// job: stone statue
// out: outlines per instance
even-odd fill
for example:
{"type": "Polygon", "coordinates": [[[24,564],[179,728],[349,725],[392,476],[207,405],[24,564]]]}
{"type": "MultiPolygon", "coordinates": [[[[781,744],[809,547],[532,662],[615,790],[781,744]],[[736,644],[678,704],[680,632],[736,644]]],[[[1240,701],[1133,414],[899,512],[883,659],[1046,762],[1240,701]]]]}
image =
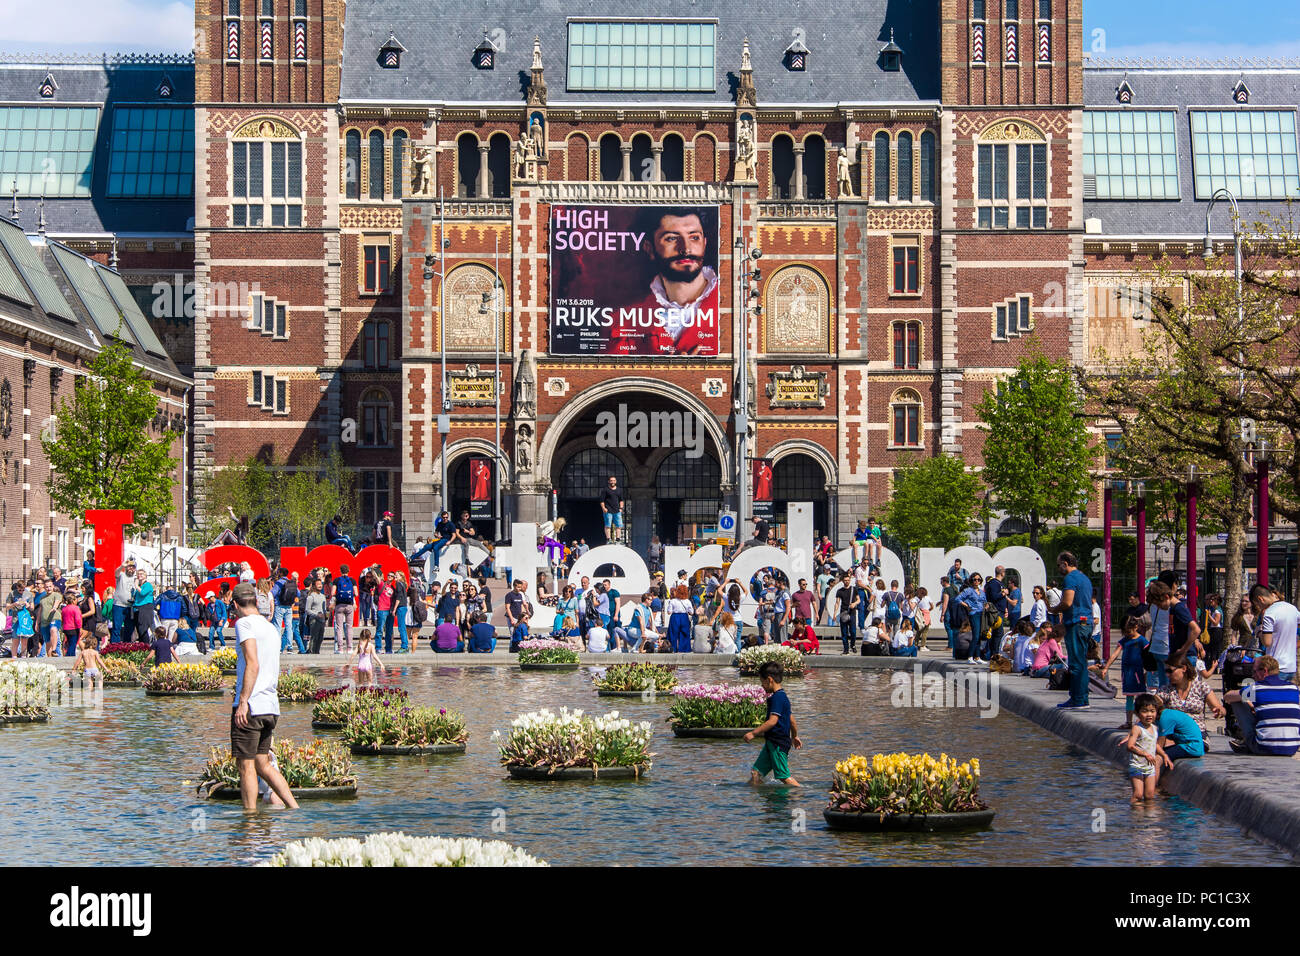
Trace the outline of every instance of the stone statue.
{"type": "Polygon", "coordinates": [[[515,446],[516,468],[517,473],[526,473],[532,471],[532,428],[526,424],[521,424],[517,430],[515,446]]]}
{"type": "Polygon", "coordinates": [[[525,137],[516,142],[515,151],[516,179],[522,180],[527,179],[529,146],[527,145],[532,141],[525,137]]]}
{"type": "Polygon", "coordinates": [[[514,401],[514,413],[516,417],[529,418],[535,417],[536,413],[535,382],[535,373],[531,351],[526,349],[521,351],[515,378],[514,401]]]}
{"type": "Polygon", "coordinates": [[[851,163],[847,148],[841,146],[837,161],[837,177],[840,197],[851,198],[855,196],[853,189],[851,177],[851,163]]]}
{"type": "Polygon", "coordinates": [[[412,150],[411,171],[411,195],[415,197],[432,195],[433,182],[432,169],[433,163],[431,146],[415,145],[412,150]]]}
{"type": "Polygon", "coordinates": [[[756,167],[757,153],[751,122],[747,120],[741,120],[738,125],[737,138],[737,144],[734,180],[738,182],[752,181],[756,179],[757,171],[756,167]]]}

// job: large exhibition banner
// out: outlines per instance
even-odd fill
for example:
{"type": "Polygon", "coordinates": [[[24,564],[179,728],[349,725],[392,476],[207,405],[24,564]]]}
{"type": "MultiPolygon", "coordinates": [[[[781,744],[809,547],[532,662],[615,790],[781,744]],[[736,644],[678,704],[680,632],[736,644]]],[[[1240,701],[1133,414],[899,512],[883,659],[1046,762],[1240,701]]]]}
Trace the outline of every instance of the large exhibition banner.
{"type": "Polygon", "coordinates": [[[553,205],[550,222],[550,353],[565,355],[683,355],[716,356],[719,350],[718,213],[717,206],[587,206],[553,205]]]}

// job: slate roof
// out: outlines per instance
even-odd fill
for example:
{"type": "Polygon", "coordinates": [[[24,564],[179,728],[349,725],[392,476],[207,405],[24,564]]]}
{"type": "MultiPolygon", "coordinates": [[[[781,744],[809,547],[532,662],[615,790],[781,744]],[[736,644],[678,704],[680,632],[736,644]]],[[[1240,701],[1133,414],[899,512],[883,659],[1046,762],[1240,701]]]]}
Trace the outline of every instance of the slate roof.
{"type": "Polygon", "coordinates": [[[0,315],[41,332],[57,336],[94,351],[112,337],[129,347],[137,364],[157,373],[186,380],[163,349],[117,273],[52,240],[25,234],[15,221],[0,216],[0,315]]]}
{"type": "Polygon", "coordinates": [[[651,10],[630,9],[628,3],[609,0],[521,0],[505,5],[489,0],[369,0],[347,4],[340,98],[345,106],[369,102],[428,104],[524,104],[535,36],[540,37],[550,104],[701,106],[733,105],[743,40],[749,38],[759,105],[863,103],[906,104],[939,99],[939,21],[936,3],[862,0],[851,6],[798,5],[778,0],[663,0],[651,10]],[[669,20],[716,20],[715,88],[711,93],[581,92],[567,90],[568,19],[577,17],[628,20],[635,16],[669,20]],[[476,70],[470,60],[486,29],[495,39],[504,35],[504,48],[497,53],[495,70],[476,70]],[[809,52],[806,72],[788,71],[783,56],[800,29],[809,52]],[[378,52],[391,31],[406,49],[398,69],[385,69],[378,64],[378,52]],[[901,72],[885,72],[879,65],[879,52],[889,41],[891,28],[903,54],[901,72]]]}
{"type": "MultiPolygon", "coordinates": [[[[138,235],[151,236],[193,234],[194,198],[168,199],[108,199],[106,187],[113,104],[194,104],[194,71],[192,63],[177,57],[150,59],[133,57],[134,62],[122,62],[125,58],[103,59],[97,63],[32,60],[18,63],[0,63],[0,105],[102,105],[96,137],[90,198],[48,198],[45,203],[46,233],[57,236],[138,235]],[[40,99],[37,90],[47,73],[52,74],[59,88],[52,99],[40,99]],[[173,92],[169,99],[160,99],[156,91],[165,74],[171,81],[173,92]]],[[[36,198],[20,196],[18,221],[26,231],[36,233],[39,210],[36,198]]],[[[0,212],[9,217],[11,208],[10,196],[0,188],[0,212]]]]}
{"type": "MultiPolygon", "coordinates": [[[[1173,107],[1178,113],[1175,129],[1178,158],[1180,200],[1084,200],[1084,218],[1100,218],[1103,236],[1204,236],[1207,201],[1195,199],[1189,108],[1249,109],[1272,106],[1295,111],[1300,100],[1300,65],[1254,67],[1248,64],[1201,65],[1197,67],[1130,66],[1089,63],[1084,70],[1084,108],[1147,110],[1173,107]],[[1248,107],[1233,103],[1232,91],[1243,77],[1251,91],[1248,107]],[[1126,80],[1133,90],[1132,103],[1122,108],[1116,97],[1117,88],[1126,80]]],[[[1248,226],[1267,213],[1286,216],[1288,207],[1282,202],[1239,200],[1243,220],[1248,226]]],[[[1231,235],[1230,214],[1225,204],[1217,205],[1212,216],[1212,234],[1219,238],[1231,235]]]]}

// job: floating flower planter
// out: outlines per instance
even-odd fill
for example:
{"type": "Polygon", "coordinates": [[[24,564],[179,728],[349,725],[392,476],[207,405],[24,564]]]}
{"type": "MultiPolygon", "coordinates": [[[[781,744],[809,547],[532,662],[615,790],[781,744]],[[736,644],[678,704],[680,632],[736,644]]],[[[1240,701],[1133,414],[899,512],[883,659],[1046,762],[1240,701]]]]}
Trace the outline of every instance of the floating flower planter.
{"type": "Polygon", "coordinates": [[[220,670],[208,664],[193,664],[173,662],[160,665],[149,670],[142,681],[148,696],[222,696],[226,690],[222,682],[220,670]]]}
{"type": "Polygon", "coordinates": [[[673,672],[675,667],[648,662],[636,663],[612,665],[593,681],[599,696],[618,697],[654,702],[658,693],[668,693],[678,684],[673,672]]]}
{"type": "Polygon", "coordinates": [[[694,684],[677,687],[672,693],[673,699],[668,720],[677,736],[705,738],[741,738],[764,721],[766,713],[766,697],[761,687],[751,684],[738,685],[716,684],[694,684]]]}
{"type": "Polygon", "coordinates": [[[234,648],[223,647],[213,651],[209,659],[210,664],[219,668],[224,676],[231,676],[237,674],[237,652],[234,648]]]}
{"type": "Polygon", "coordinates": [[[355,711],[369,702],[382,699],[390,699],[403,702],[409,698],[407,691],[394,687],[354,688],[344,685],[337,688],[317,691],[314,696],[314,704],[312,712],[312,729],[317,730],[342,730],[355,711]]]}
{"type": "Polygon", "coordinates": [[[776,662],[782,665],[784,677],[797,677],[803,675],[806,668],[804,655],[795,648],[778,645],[764,645],[743,649],[731,662],[738,667],[742,676],[757,676],[761,665],[768,662],[776,662]]]}
{"type": "Polygon", "coordinates": [[[360,702],[343,727],[343,740],[354,754],[424,755],[465,752],[468,735],[463,715],[443,708],[409,706],[403,700],[392,697],[377,697],[360,702]]]}
{"type": "Polygon", "coordinates": [[[836,764],[829,804],[822,813],[830,829],[869,831],[909,831],[932,832],[987,827],[996,813],[978,800],[979,762],[975,757],[963,764],[943,753],[937,760],[928,754],[914,755],[896,753],[874,755],[871,759],[856,754],[836,764]]]}
{"type": "MultiPolygon", "coordinates": [[[[648,751],[653,729],[647,721],[634,724],[614,711],[606,715],[586,715],[580,710],[561,708],[558,715],[546,709],[521,715],[514,720],[500,747],[501,761],[512,778],[534,780],[639,778],[650,769],[653,754],[648,751]]],[[[501,732],[494,732],[493,739],[501,739],[501,732]]]]}
{"type": "Polygon", "coordinates": [[[134,687],[143,685],[144,673],[140,667],[128,659],[120,657],[103,657],[103,670],[102,675],[104,687],[134,687]]]}
{"type": "Polygon", "coordinates": [[[304,671],[296,671],[291,673],[281,674],[278,679],[277,692],[280,702],[297,703],[314,701],[319,688],[316,677],[311,673],[304,671]]]}
{"type": "MultiPolygon", "coordinates": [[[[277,767],[285,778],[295,799],[339,799],[356,798],[356,780],[347,750],[336,742],[327,740],[315,740],[300,746],[287,739],[274,742],[273,750],[277,767]]],[[[229,748],[212,748],[197,791],[215,799],[236,799],[240,797],[238,768],[229,748]]]]}
{"type": "Polygon", "coordinates": [[[142,642],[119,642],[107,644],[102,652],[102,656],[106,659],[113,658],[119,658],[127,660],[142,668],[150,658],[152,651],[152,645],[142,642]]]}
{"type": "Polygon", "coordinates": [[[273,867],[385,867],[392,866],[415,867],[540,867],[548,864],[503,841],[482,841],[475,839],[451,839],[439,837],[414,837],[399,833],[380,833],[367,835],[363,841],[352,838],[325,839],[313,838],[291,842],[267,864],[273,867]]]}
{"type": "Polygon", "coordinates": [[[519,646],[519,665],[521,670],[576,670],[579,665],[578,653],[569,645],[563,642],[547,639],[534,639],[521,642],[519,646]]]}
{"type": "Polygon", "coordinates": [[[48,721],[51,702],[60,700],[68,691],[68,679],[66,673],[45,662],[24,661],[0,661],[0,723],[11,724],[42,723],[48,721]]]}

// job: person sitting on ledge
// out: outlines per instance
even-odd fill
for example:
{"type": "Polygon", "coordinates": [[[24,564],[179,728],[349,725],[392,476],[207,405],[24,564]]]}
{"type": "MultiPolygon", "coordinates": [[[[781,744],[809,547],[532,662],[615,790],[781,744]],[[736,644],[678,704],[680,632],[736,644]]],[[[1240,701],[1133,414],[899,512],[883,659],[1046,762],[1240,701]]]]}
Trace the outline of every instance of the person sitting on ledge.
{"type": "Polygon", "coordinates": [[[820,654],[820,645],[813,629],[802,616],[795,616],[790,639],[782,642],[783,646],[793,647],[806,654],[820,654]]]}
{"type": "Polygon", "coordinates": [[[1039,645],[1034,655],[1032,668],[1030,676],[1037,678],[1044,678],[1048,676],[1051,664],[1054,658],[1066,659],[1066,652],[1057,639],[1057,626],[1047,621],[1039,630],[1039,645]]]}
{"type": "Polygon", "coordinates": [[[352,541],[350,536],[344,534],[340,531],[341,515],[335,514],[325,527],[325,538],[327,544],[338,545],[346,548],[350,551],[354,550],[352,541]]]}
{"type": "Polygon", "coordinates": [[[1278,660],[1270,655],[1256,657],[1254,664],[1255,681],[1225,694],[1224,703],[1231,707],[1242,734],[1242,740],[1229,739],[1229,745],[1234,753],[1249,753],[1259,755],[1292,756],[1300,749],[1300,688],[1281,678],[1278,660]]]}
{"type": "Polygon", "coordinates": [[[472,625],[470,629],[470,637],[467,649],[470,653],[494,653],[496,644],[495,627],[488,622],[486,613],[480,612],[474,615],[472,625]]]}
{"type": "Polygon", "coordinates": [[[461,628],[456,622],[445,621],[436,627],[433,645],[433,650],[438,653],[459,653],[464,651],[465,644],[461,637],[461,628]]]}

